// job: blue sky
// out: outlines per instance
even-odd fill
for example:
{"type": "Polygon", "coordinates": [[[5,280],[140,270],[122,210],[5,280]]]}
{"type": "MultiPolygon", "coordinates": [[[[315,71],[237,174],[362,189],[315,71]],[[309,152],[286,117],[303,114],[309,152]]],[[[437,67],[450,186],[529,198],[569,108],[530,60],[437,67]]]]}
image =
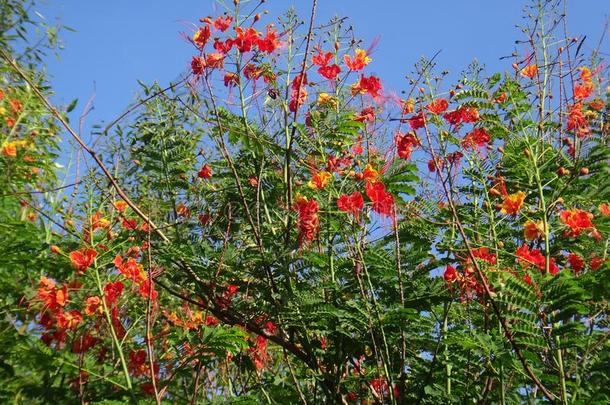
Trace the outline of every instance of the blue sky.
{"type": "MultiPolygon", "coordinates": [[[[194,49],[180,35],[201,17],[218,14],[223,10],[213,0],[147,1],[119,1],[46,0],[36,8],[51,23],[58,21],[75,29],[75,33],[64,31],[62,37],[65,47],[58,58],[49,58],[48,69],[55,92],[54,101],[65,105],[77,97],[79,102],[71,120],[76,122],[85,102],[95,91],[94,110],[88,117],[86,127],[115,118],[134,100],[139,87],[136,79],[149,83],[157,81],[163,86],[187,70],[194,49]]],[[[407,88],[405,75],[422,55],[430,56],[441,50],[437,60],[441,68],[449,70],[455,77],[475,58],[486,65],[488,71],[507,70],[511,62],[498,59],[513,52],[515,39],[520,39],[520,33],[516,25],[522,23],[524,1],[510,0],[384,0],[320,0],[316,22],[321,23],[336,15],[348,17],[357,34],[368,46],[375,37],[381,39],[373,55],[372,71],[383,78],[385,86],[398,91],[407,88]]],[[[571,35],[586,36],[585,51],[597,45],[610,10],[607,0],[570,0],[568,25],[571,35]]],[[[270,12],[263,22],[267,23],[291,6],[295,6],[301,17],[307,20],[311,1],[266,0],[265,8],[270,12]]],[[[609,35],[603,48],[608,51],[609,35]]]]}

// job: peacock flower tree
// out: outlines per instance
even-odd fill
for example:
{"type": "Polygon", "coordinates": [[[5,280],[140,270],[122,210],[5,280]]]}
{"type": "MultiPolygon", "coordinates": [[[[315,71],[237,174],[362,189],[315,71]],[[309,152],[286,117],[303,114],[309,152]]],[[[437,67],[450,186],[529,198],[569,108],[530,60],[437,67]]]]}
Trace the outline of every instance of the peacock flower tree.
{"type": "Polygon", "coordinates": [[[304,25],[292,10],[275,21],[265,21],[264,1],[235,1],[217,15],[200,18],[183,36],[193,49],[180,78],[166,86],[143,84],[141,99],[100,131],[100,142],[87,145],[29,72],[4,49],[0,93],[0,165],[13,169],[2,190],[37,191],[31,152],[53,146],[30,134],[43,117],[52,117],[77,147],[78,157],[94,164],[90,173],[76,173],[70,198],[54,204],[23,200],[45,214],[43,218],[20,218],[46,224],[48,249],[35,260],[46,262],[37,278],[30,275],[14,325],[29,325],[23,332],[62,372],[49,381],[67,398],[166,403],[268,402],[281,403],[603,403],[610,400],[608,364],[608,243],[610,220],[607,71],[598,49],[585,58],[581,40],[564,34],[565,16],[553,2],[536,2],[526,10],[532,18],[506,72],[491,74],[474,62],[456,84],[446,84],[447,73],[438,72],[434,58],[418,61],[400,97],[375,74],[375,56],[338,17],[321,26],[316,20],[316,0],[304,25]],[[7,76],[23,82],[20,88],[5,83],[7,76]]]}

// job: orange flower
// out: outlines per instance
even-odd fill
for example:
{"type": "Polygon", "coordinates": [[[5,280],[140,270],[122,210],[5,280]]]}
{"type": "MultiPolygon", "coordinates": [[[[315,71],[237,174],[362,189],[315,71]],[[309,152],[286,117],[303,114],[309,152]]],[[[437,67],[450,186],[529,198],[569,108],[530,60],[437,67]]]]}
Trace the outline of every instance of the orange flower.
{"type": "Polygon", "coordinates": [[[503,214],[512,215],[516,214],[521,208],[523,205],[525,197],[525,193],[522,191],[508,195],[506,195],[501,206],[501,211],[503,214]]]}
{"type": "Polygon", "coordinates": [[[532,79],[537,76],[538,72],[538,67],[536,64],[532,64],[523,68],[520,73],[521,76],[526,77],[532,79]]]}
{"type": "Polygon", "coordinates": [[[315,189],[323,189],[328,185],[329,181],[332,177],[332,174],[326,171],[322,171],[315,173],[312,177],[312,178],[308,183],[308,187],[315,189]]]}
{"type": "Polygon", "coordinates": [[[367,182],[376,182],[379,176],[379,172],[375,169],[373,167],[371,164],[367,164],[363,172],[362,171],[363,179],[367,182]]]}
{"type": "Polygon", "coordinates": [[[22,111],[23,107],[22,103],[18,100],[14,99],[9,100],[9,104],[11,108],[14,113],[18,113],[22,111]]]}
{"type": "Polygon", "coordinates": [[[581,84],[575,85],[573,90],[574,96],[575,99],[582,100],[588,98],[592,93],[594,89],[594,85],[590,82],[589,82],[581,84]]]}
{"type": "Polygon", "coordinates": [[[190,214],[190,212],[187,206],[183,203],[179,203],[176,208],[176,212],[178,215],[179,216],[184,217],[188,217],[190,214]]]}
{"type": "Polygon", "coordinates": [[[349,70],[354,71],[358,71],[364,69],[365,66],[369,64],[372,60],[367,54],[365,50],[361,49],[356,49],[354,58],[348,55],[344,55],[344,61],[349,70]]]}
{"type": "Polygon", "coordinates": [[[206,25],[205,27],[199,28],[197,32],[193,35],[193,41],[196,46],[200,48],[203,48],[209,39],[211,35],[211,31],[209,26],[206,25]]]}
{"type": "Polygon", "coordinates": [[[113,206],[120,212],[124,212],[125,210],[128,206],[126,202],[122,200],[119,200],[115,202],[114,201],[113,206]]]}
{"type": "Polygon", "coordinates": [[[56,288],[56,283],[52,280],[44,276],[42,276],[39,283],[39,287],[37,291],[37,295],[38,299],[44,302],[45,306],[53,311],[57,310],[61,307],[65,306],[68,300],[68,290],[66,285],[59,289],[56,288]]]}
{"type": "Polygon", "coordinates": [[[14,144],[10,143],[6,143],[2,148],[2,154],[7,157],[16,157],[17,155],[17,149],[14,144]]]}
{"type": "Polygon", "coordinates": [[[402,101],[402,114],[404,115],[408,114],[413,113],[415,105],[415,103],[414,99],[410,98],[410,99],[402,101]]]}
{"type": "Polygon", "coordinates": [[[136,262],[135,258],[129,258],[125,263],[120,256],[116,256],[113,262],[118,269],[124,277],[138,283],[145,281],[147,279],[147,275],[140,264],[136,262]]]}
{"type": "Polygon", "coordinates": [[[538,239],[544,237],[545,233],[544,225],[542,221],[535,222],[529,219],[524,225],[524,236],[526,240],[530,241],[538,239]]]}
{"type": "Polygon", "coordinates": [[[610,216],[610,205],[606,203],[603,203],[599,204],[598,208],[600,212],[603,216],[610,216]]]}
{"type": "Polygon", "coordinates": [[[605,106],[605,102],[601,99],[600,98],[596,98],[589,103],[590,108],[597,111],[601,111],[604,107],[605,106]]]}
{"type": "Polygon", "coordinates": [[[208,53],[205,60],[205,65],[211,69],[216,68],[223,68],[224,64],[224,55],[221,53],[208,53]]]}
{"type": "Polygon", "coordinates": [[[91,316],[95,314],[96,313],[101,313],[102,311],[101,301],[99,297],[95,296],[91,296],[86,299],[85,309],[85,313],[86,315],[91,316]]]}
{"type": "Polygon", "coordinates": [[[587,136],[590,132],[590,128],[582,109],[582,102],[578,102],[573,105],[568,107],[568,111],[567,130],[575,132],[580,138],[587,136]]]}
{"type": "Polygon", "coordinates": [[[594,218],[593,214],[579,209],[573,209],[569,210],[566,210],[560,213],[560,220],[572,230],[566,233],[566,236],[576,237],[579,236],[582,231],[589,231],[596,232],[595,225],[590,221],[594,218]]]}
{"type": "Polygon", "coordinates": [[[93,249],[85,248],[80,250],[74,251],[69,254],[72,265],[76,269],[77,273],[81,273],[85,271],[89,267],[92,265],[98,253],[93,249]]]}
{"type": "Polygon", "coordinates": [[[82,321],[82,317],[81,313],[77,310],[72,310],[67,312],[60,312],[57,318],[57,324],[59,328],[66,329],[75,329],[82,321]]]}

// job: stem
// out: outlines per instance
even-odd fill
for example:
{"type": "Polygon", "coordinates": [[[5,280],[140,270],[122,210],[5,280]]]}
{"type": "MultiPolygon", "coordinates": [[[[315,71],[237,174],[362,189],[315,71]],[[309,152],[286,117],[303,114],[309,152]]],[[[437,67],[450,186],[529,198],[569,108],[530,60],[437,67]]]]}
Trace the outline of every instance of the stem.
{"type": "Polygon", "coordinates": [[[568,404],[567,397],[567,391],[566,386],[562,352],[560,346],[560,341],[559,336],[555,336],[555,342],[557,346],[556,352],[558,363],[559,369],[559,373],[561,389],[561,394],[562,404],[566,405],[568,404]]]}
{"type": "Polygon", "coordinates": [[[102,286],[97,265],[96,263],[94,266],[96,283],[100,294],[102,298],[103,310],[110,329],[112,339],[117,349],[119,356],[120,361],[125,378],[128,391],[129,391],[132,399],[135,403],[135,400],[130,375],[121,345],[114,329],[111,316],[107,305],[104,292],[102,286]]]}

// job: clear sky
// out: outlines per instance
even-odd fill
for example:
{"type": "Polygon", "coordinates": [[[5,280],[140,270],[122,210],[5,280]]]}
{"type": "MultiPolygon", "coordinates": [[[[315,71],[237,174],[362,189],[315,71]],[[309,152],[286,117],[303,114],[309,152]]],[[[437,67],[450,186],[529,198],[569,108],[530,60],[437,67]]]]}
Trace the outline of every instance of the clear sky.
{"type": "MultiPolygon", "coordinates": [[[[180,35],[201,17],[218,14],[222,11],[213,0],[178,0],[172,1],[114,0],[94,1],[72,0],[45,0],[36,8],[50,23],[58,21],[75,29],[75,33],[64,31],[62,37],[65,47],[59,59],[50,58],[48,69],[55,92],[54,101],[66,104],[79,97],[79,103],[71,118],[75,123],[87,99],[95,92],[95,110],[89,115],[86,126],[111,120],[121,113],[134,98],[138,89],[137,78],[149,84],[156,80],[163,86],[188,69],[193,49],[180,35]]],[[[486,65],[489,72],[509,69],[511,62],[498,59],[513,52],[515,39],[521,39],[517,25],[522,23],[524,0],[320,0],[316,22],[321,23],[336,15],[349,17],[357,36],[365,40],[366,46],[377,37],[381,40],[373,55],[372,71],[383,78],[384,85],[398,92],[406,87],[405,75],[422,55],[430,56],[441,50],[437,60],[440,67],[456,75],[475,58],[486,65]]],[[[588,51],[597,45],[610,12],[610,0],[568,0],[568,25],[571,36],[587,35],[584,49],[588,51]]],[[[263,21],[264,25],[292,5],[305,21],[309,15],[311,0],[267,0],[265,8],[271,12],[263,21]]],[[[610,32],[602,49],[609,53],[610,32]]]]}

